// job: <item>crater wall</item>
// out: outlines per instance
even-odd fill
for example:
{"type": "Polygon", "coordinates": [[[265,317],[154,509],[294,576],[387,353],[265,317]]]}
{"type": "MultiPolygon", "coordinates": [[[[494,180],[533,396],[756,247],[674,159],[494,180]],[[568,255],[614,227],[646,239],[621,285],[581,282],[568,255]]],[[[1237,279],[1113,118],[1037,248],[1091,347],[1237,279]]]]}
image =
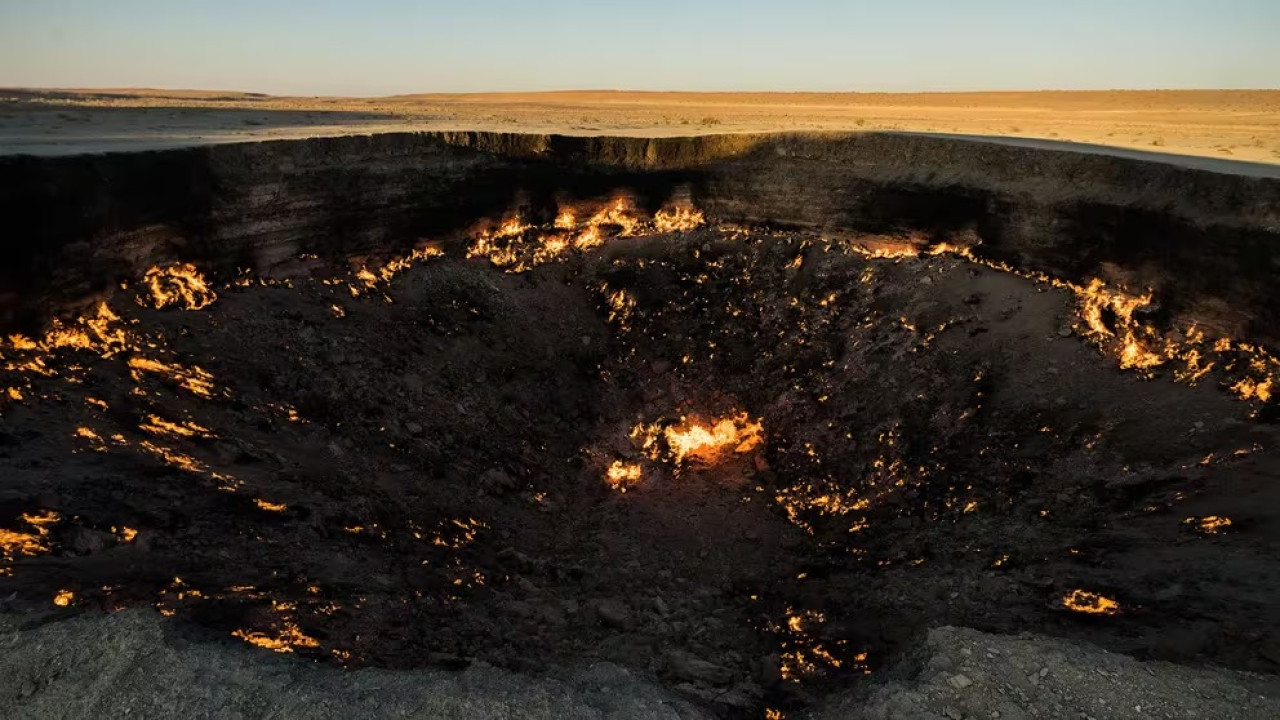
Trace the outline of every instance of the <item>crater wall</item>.
{"type": "Polygon", "coordinates": [[[400,251],[426,238],[460,244],[463,231],[481,219],[500,217],[517,206],[534,215],[553,213],[556,202],[628,192],[651,210],[684,191],[714,222],[771,225],[824,232],[904,235],[918,242],[961,240],[978,244],[977,254],[1076,281],[1095,276],[1139,290],[1151,287],[1163,312],[1193,315],[1215,333],[1275,344],[1280,332],[1280,181],[1103,155],[979,142],[964,139],[890,134],[733,135],[655,139],[453,132],[392,134],[224,145],[159,151],[48,158],[0,157],[0,211],[9,223],[0,245],[0,326],[29,329],[56,313],[71,312],[160,261],[191,261],[216,277],[229,277],[241,268],[268,273],[307,253],[328,257],[400,251]]]}

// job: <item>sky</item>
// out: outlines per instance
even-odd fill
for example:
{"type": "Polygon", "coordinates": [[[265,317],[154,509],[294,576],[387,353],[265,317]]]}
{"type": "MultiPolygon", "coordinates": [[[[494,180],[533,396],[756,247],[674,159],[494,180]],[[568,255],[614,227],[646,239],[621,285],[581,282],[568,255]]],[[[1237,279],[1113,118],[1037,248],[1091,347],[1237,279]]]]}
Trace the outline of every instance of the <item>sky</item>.
{"type": "Polygon", "coordinates": [[[381,95],[422,92],[532,91],[562,89],[853,91],[911,91],[1152,88],[1280,88],[1280,0],[692,0],[450,0],[446,2],[387,0],[0,0],[0,87],[141,87],[237,90],[300,95],[381,95]]]}

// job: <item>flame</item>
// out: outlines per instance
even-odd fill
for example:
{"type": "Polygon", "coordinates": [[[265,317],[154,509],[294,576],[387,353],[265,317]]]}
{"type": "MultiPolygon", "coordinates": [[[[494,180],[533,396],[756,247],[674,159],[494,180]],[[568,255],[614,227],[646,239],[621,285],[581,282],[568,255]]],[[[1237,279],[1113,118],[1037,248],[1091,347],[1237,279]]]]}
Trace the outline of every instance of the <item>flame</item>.
{"type": "Polygon", "coordinates": [[[64,589],[60,589],[55,595],[52,602],[59,607],[68,607],[75,601],[75,593],[70,590],[64,589]]]}
{"type": "MultiPolygon", "coordinates": [[[[781,634],[780,673],[784,681],[799,682],[804,678],[844,667],[846,663],[818,639],[818,628],[827,621],[821,612],[810,610],[796,611],[788,606],[783,626],[771,625],[772,630],[781,634]]],[[[845,652],[846,641],[836,641],[832,647],[847,659],[851,659],[853,668],[865,673],[869,671],[865,663],[867,655],[864,651],[850,656],[845,652]]]]}
{"type": "Polygon", "coordinates": [[[1277,374],[1280,374],[1280,363],[1256,346],[1243,343],[1237,345],[1239,349],[1254,355],[1248,362],[1246,370],[1251,375],[1242,379],[1232,386],[1232,390],[1240,397],[1245,400],[1256,399],[1264,403],[1269,402],[1273,396],[1273,389],[1277,374]]]}
{"type": "Polygon", "coordinates": [[[681,202],[669,205],[659,210],[654,217],[654,225],[656,230],[661,233],[672,232],[686,232],[697,228],[705,224],[705,219],[703,213],[686,202],[681,202]]]}
{"type": "Polygon", "coordinates": [[[61,518],[56,511],[43,511],[35,514],[24,513],[20,516],[23,522],[33,529],[28,532],[24,532],[0,528],[0,553],[6,561],[21,555],[32,556],[48,552],[50,548],[44,543],[50,531],[46,526],[56,524],[61,518]]]}
{"type": "Polygon", "coordinates": [[[225,491],[234,491],[240,483],[236,478],[211,470],[199,461],[192,457],[148,441],[143,441],[137,446],[143,451],[154,456],[167,465],[182,471],[204,476],[219,482],[219,489],[225,491]]]}
{"type": "Polygon", "coordinates": [[[571,250],[585,252],[601,246],[611,237],[629,237],[655,233],[689,230],[705,223],[702,213],[685,201],[673,202],[647,220],[636,212],[631,197],[619,194],[604,204],[586,208],[561,207],[551,223],[536,227],[528,224],[518,216],[511,217],[497,226],[484,229],[473,235],[473,243],[467,254],[468,258],[482,257],[508,272],[519,273],[563,257],[571,250]]]}
{"type": "Polygon", "coordinates": [[[1182,524],[1193,527],[1197,532],[1208,535],[1219,534],[1223,532],[1233,524],[1230,518],[1218,516],[1208,516],[1201,518],[1189,517],[1184,520],[1182,524]]]}
{"type": "Polygon", "coordinates": [[[163,267],[153,267],[144,274],[143,282],[150,291],[152,308],[160,309],[176,306],[189,310],[201,310],[216,301],[217,296],[194,265],[187,263],[163,267]]]}
{"type": "Polygon", "coordinates": [[[207,471],[204,466],[195,459],[172,450],[144,440],[139,446],[145,451],[159,458],[166,464],[191,473],[203,474],[207,471]]]}
{"type": "Polygon", "coordinates": [[[279,629],[272,633],[239,629],[232,632],[232,636],[237,637],[253,645],[270,650],[277,653],[291,653],[296,648],[318,648],[320,643],[316,638],[307,635],[292,621],[284,621],[279,629]]]}
{"type": "Polygon", "coordinates": [[[466,256],[467,258],[484,257],[497,267],[508,268],[516,265],[521,261],[517,252],[517,242],[531,227],[516,216],[503,221],[497,228],[482,231],[476,235],[475,241],[466,256]]]}
{"type": "Polygon", "coordinates": [[[633,463],[628,463],[618,460],[612,463],[606,472],[605,479],[607,484],[614,489],[625,494],[630,487],[640,484],[643,475],[641,466],[633,463]]]}
{"type": "Polygon", "coordinates": [[[606,298],[609,309],[608,321],[612,323],[617,323],[624,326],[637,306],[636,298],[630,292],[623,290],[608,292],[606,287],[606,298]]]}
{"type": "Polygon", "coordinates": [[[44,355],[61,350],[81,350],[95,353],[107,359],[129,346],[128,339],[123,329],[115,325],[121,321],[105,302],[99,302],[91,314],[82,315],[70,324],[55,319],[42,338],[38,341],[19,335],[9,336],[10,343],[15,351],[40,353],[23,364],[10,364],[7,369],[37,373],[41,375],[55,375],[55,371],[48,369],[44,355]]]}
{"type": "MultiPolygon", "coordinates": [[[[416,263],[445,255],[443,249],[434,244],[429,244],[419,248],[415,249],[407,255],[398,258],[394,258],[375,270],[371,270],[367,267],[362,267],[356,274],[356,278],[362,282],[367,288],[374,289],[380,283],[389,283],[398,274],[410,268],[416,263]]],[[[338,317],[343,317],[346,313],[338,306],[333,304],[332,309],[338,317]]]]}
{"type": "Polygon", "coordinates": [[[941,243],[931,246],[921,243],[861,239],[846,245],[851,251],[868,258],[902,259],[951,254],[977,264],[1070,291],[1078,303],[1083,335],[1115,354],[1122,369],[1136,370],[1150,377],[1155,368],[1176,362],[1173,374],[1176,381],[1196,384],[1217,367],[1234,376],[1228,387],[1242,400],[1269,403],[1276,397],[1275,387],[1280,380],[1280,361],[1258,345],[1221,338],[1206,347],[1204,333],[1192,326],[1181,339],[1170,339],[1135,316],[1138,311],[1151,305],[1154,299],[1152,291],[1137,295],[1110,288],[1099,278],[1092,278],[1084,286],[1039,272],[1019,270],[1004,262],[977,257],[970,246],[941,243]],[[1209,352],[1228,358],[1211,359],[1209,352]]]}
{"type": "Polygon", "coordinates": [[[75,436],[88,440],[92,443],[102,445],[100,444],[105,444],[100,436],[95,431],[90,428],[81,426],[76,429],[75,436]]]}
{"type": "Polygon", "coordinates": [[[1075,589],[1065,595],[1062,599],[1062,603],[1065,608],[1075,612],[1099,615],[1117,615],[1121,610],[1119,604],[1114,600],[1098,594],[1079,589],[1075,589]]]}
{"type": "Polygon", "coordinates": [[[1075,290],[1081,306],[1080,312],[1091,336],[1102,339],[1115,338],[1119,345],[1119,360],[1122,368],[1145,370],[1164,364],[1168,359],[1165,353],[1154,350],[1141,338],[1142,328],[1134,317],[1134,311],[1152,304],[1152,293],[1136,296],[1108,289],[1100,279],[1094,277],[1085,288],[1069,285],[1075,290]],[[1108,312],[1114,320],[1114,330],[1107,321],[1108,312]]]}
{"type": "Polygon", "coordinates": [[[213,437],[210,430],[193,422],[175,423],[165,420],[151,413],[144,423],[139,426],[143,431],[162,436],[187,438],[200,437],[213,437]]]}
{"type": "MultiPolygon", "coordinates": [[[[641,224],[641,220],[634,215],[631,199],[626,196],[618,196],[612,200],[603,208],[592,216],[586,223],[587,228],[599,234],[599,228],[606,226],[616,226],[620,231],[620,236],[629,236],[635,233],[641,224]]],[[[574,244],[584,249],[593,245],[585,245],[581,237],[574,244]]]]}
{"type": "Polygon", "coordinates": [[[760,422],[750,420],[746,412],[717,420],[703,421],[697,418],[682,418],[679,424],[665,429],[662,434],[674,464],[681,464],[687,461],[705,465],[714,465],[735,454],[743,454],[758,448],[763,443],[763,430],[760,422]]]}
{"type": "Polygon", "coordinates": [[[260,499],[255,498],[254,501],[257,506],[261,509],[269,512],[280,513],[284,512],[288,509],[288,505],[283,503],[274,503],[260,499]]]}
{"type": "Polygon", "coordinates": [[[203,398],[211,398],[215,387],[213,383],[213,376],[198,366],[187,368],[177,364],[166,364],[156,360],[136,356],[129,359],[128,364],[132,371],[132,376],[135,382],[141,382],[142,373],[147,372],[159,375],[175,382],[188,391],[203,398]]]}

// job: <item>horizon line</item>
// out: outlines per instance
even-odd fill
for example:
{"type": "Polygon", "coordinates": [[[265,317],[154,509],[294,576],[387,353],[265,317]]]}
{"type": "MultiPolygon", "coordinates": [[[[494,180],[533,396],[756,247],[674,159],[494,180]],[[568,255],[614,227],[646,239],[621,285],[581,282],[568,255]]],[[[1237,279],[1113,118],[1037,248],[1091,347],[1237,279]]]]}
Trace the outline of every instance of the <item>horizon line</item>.
{"type": "Polygon", "coordinates": [[[617,94],[722,95],[964,95],[990,94],[1091,93],[1224,92],[1280,92],[1280,87],[1221,88],[1197,87],[1134,88],[1128,87],[1009,89],[923,90],[758,90],[672,90],[605,88],[571,88],[528,90],[419,91],[385,94],[332,94],[276,93],[248,90],[188,87],[124,86],[77,87],[61,86],[14,85],[0,87],[0,92],[38,92],[105,93],[114,92],[203,93],[275,98],[336,98],[387,99],[429,96],[541,95],[580,93],[617,94]]]}

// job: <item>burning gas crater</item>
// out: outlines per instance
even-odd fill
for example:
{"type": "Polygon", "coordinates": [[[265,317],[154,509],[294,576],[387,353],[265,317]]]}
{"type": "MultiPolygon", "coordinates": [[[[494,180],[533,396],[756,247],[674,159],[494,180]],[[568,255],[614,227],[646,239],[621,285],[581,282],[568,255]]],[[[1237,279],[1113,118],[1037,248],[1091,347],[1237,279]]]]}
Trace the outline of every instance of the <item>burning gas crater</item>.
{"type": "Polygon", "coordinates": [[[1222,337],[1211,341],[1193,322],[1165,333],[1141,321],[1141,314],[1154,306],[1154,295],[1149,291],[1138,295],[1107,286],[1097,277],[1082,285],[1037,272],[1021,270],[999,261],[992,261],[976,256],[971,246],[942,243],[931,246],[911,243],[877,242],[864,244],[856,241],[849,246],[852,251],[869,258],[897,260],[944,255],[953,255],[978,264],[1071,292],[1078,302],[1079,320],[1075,328],[1106,352],[1116,357],[1122,369],[1134,370],[1150,378],[1158,368],[1171,367],[1175,381],[1196,384],[1218,367],[1226,376],[1225,385],[1242,399],[1270,403],[1280,372],[1280,361],[1258,345],[1222,337]]]}
{"type": "MultiPolygon", "coordinates": [[[[659,423],[637,425],[629,435],[636,450],[651,462],[669,464],[678,470],[682,468],[706,469],[748,454],[760,448],[764,440],[761,422],[751,420],[745,412],[719,419],[683,418],[665,426],[659,423]]],[[[605,474],[605,481],[612,488],[624,493],[642,483],[644,478],[644,470],[641,464],[624,460],[613,460],[605,474]]]]}
{"type": "Polygon", "coordinates": [[[571,253],[588,251],[602,246],[608,237],[628,237],[688,231],[706,224],[703,214],[685,201],[678,200],[661,209],[649,220],[640,217],[630,197],[622,196],[611,200],[596,209],[573,207],[561,208],[549,228],[530,225],[517,216],[506,219],[494,227],[482,227],[466,256],[486,258],[496,266],[510,272],[523,272],[542,264],[567,257],[571,253]]]}
{"type": "MultiPolygon", "coordinates": [[[[242,517],[233,537],[260,543],[228,563],[251,563],[263,552],[281,569],[256,583],[214,583],[178,567],[165,576],[91,582],[68,574],[42,600],[65,609],[152,603],[165,615],[200,615],[252,646],[352,663],[391,663],[408,648],[427,647],[413,661],[463,665],[495,632],[466,612],[548,626],[568,647],[589,605],[575,596],[548,597],[584,584],[583,558],[534,558],[521,528],[545,516],[548,538],[568,526],[581,534],[594,513],[686,512],[678,486],[700,490],[699,502],[731,497],[729,505],[800,539],[753,544],[750,536],[725,540],[743,554],[775,550],[787,575],[768,586],[733,585],[744,638],[713,662],[652,659],[676,680],[719,689],[767,664],[766,678],[739,682],[746,706],[799,702],[783,688],[867,672],[896,639],[889,630],[858,627],[853,619],[885,612],[867,577],[906,597],[935,582],[948,603],[929,622],[985,622],[990,602],[940,569],[988,577],[996,593],[1025,601],[1022,618],[1094,616],[1097,623],[1137,622],[1152,610],[1079,564],[1067,580],[1033,575],[1048,556],[1078,563],[1094,556],[1077,528],[1112,522],[1116,500],[1057,479],[1121,477],[1125,488],[1166,483],[1153,460],[1137,470],[1100,452],[1111,418],[1064,421],[1028,410],[996,417],[991,363],[955,359],[991,321],[929,314],[929,293],[904,294],[964,266],[1070,294],[1073,332],[1154,388],[1161,369],[1188,386],[1213,381],[1258,413],[1274,404],[1280,361],[1255,344],[1207,335],[1192,325],[1159,328],[1143,320],[1156,299],[1092,281],[1076,283],[986,260],[973,245],[876,241],[714,226],[683,196],[646,217],[628,196],[561,206],[541,224],[517,213],[473,228],[459,253],[449,241],[425,242],[405,256],[290,280],[267,280],[248,272],[217,286],[188,263],[159,266],[75,320],[55,320],[40,337],[10,336],[0,347],[0,418],[43,410],[84,467],[154,467],[157,495],[242,517]],[[499,277],[510,292],[578,284],[551,305],[581,297],[601,334],[569,333],[519,385],[511,378],[537,354],[502,336],[481,336],[455,359],[413,355],[421,345],[463,338],[502,314],[477,298],[490,281],[499,277]],[[232,379],[203,357],[197,322],[269,290],[303,298],[281,315],[311,324],[277,328],[281,368],[232,379]],[[393,370],[403,384],[386,415],[339,392],[373,392],[390,381],[365,367],[381,351],[351,338],[377,314],[395,312],[422,325],[388,326],[378,342],[402,342],[393,370]],[[421,422],[426,415],[474,415],[466,396],[493,387],[502,399],[489,412],[520,405],[510,428],[564,422],[531,439],[493,435],[482,417],[471,434],[421,422]],[[535,395],[549,372],[584,377],[602,390],[598,404],[536,412],[559,399],[535,395]],[[365,585],[314,578],[354,551],[389,560],[365,585]],[[476,497],[474,509],[438,514],[401,488],[454,482],[443,496],[476,497]],[[286,543],[333,548],[334,556],[292,567],[286,543]],[[650,250],[602,261],[594,251],[622,237],[650,250]],[[407,617],[471,629],[474,643],[452,631],[412,634],[407,617]],[[416,288],[447,287],[449,302],[406,300],[416,288]],[[549,282],[537,273],[564,262],[581,276],[549,282]],[[471,358],[503,347],[510,356],[483,368],[471,358]],[[551,456],[555,441],[579,445],[578,457],[551,456]],[[318,452],[345,468],[334,475],[308,457],[318,452]],[[333,398],[311,389],[332,374],[338,377],[333,398]],[[1025,546],[990,528],[1015,526],[1025,546]],[[261,429],[269,440],[248,441],[245,427],[261,429]],[[277,440],[303,457],[259,445],[277,440]],[[376,618],[345,635],[341,629],[364,617],[376,618]],[[273,378],[304,368],[307,380],[273,378]]],[[[95,518],[26,500],[0,515],[0,577],[17,581],[44,556],[182,544],[194,536],[203,553],[210,543],[162,510],[129,513],[124,500],[95,518]]],[[[692,624],[668,596],[644,605],[628,597],[589,606],[609,633],[644,633],[654,647],[697,635],[693,650],[706,653],[726,628],[692,624]]],[[[1217,543],[1241,528],[1223,514],[1198,514],[1168,523],[1190,542],[1217,543]]],[[[1202,467],[1169,458],[1177,473],[1237,462],[1254,451],[1216,447],[1202,467]]],[[[1143,498],[1134,514],[1172,512],[1182,493],[1143,498]]],[[[724,561],[693,554],[688,568],[724,561]]]]}

